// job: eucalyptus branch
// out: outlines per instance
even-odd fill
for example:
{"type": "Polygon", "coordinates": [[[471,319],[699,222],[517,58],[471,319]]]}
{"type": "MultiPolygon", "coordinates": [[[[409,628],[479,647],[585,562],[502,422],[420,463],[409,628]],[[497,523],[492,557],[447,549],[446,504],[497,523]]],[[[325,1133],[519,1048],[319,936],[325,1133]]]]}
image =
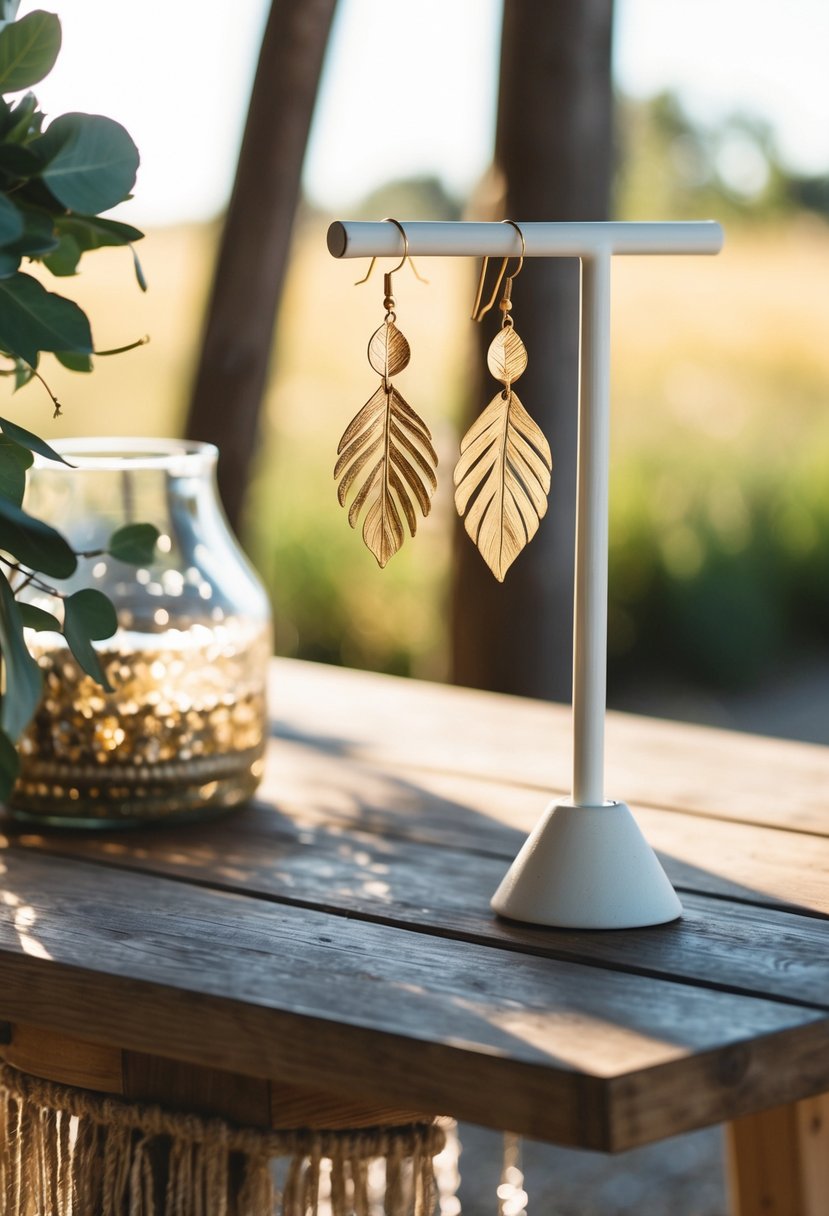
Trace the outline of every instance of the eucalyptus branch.
{"type": "Polygon", "coordinates": [[[127,352],[147,344],[150,342],[150,336],[146,334],[139,339],[131,343],[119,347],[101,351],[96,349],[94,353],[96,357],[105,357],[119,354],[127,352]]]}
{"type": "Polygon", "coordinates": [[[30,571],[24,575],[22,580],[15,588],[15,594],[17,594],[25,589],[34,583],[35,577],[34,572],[30,571]]]}
{"type": "MultiPolygon", "coordinates": [[[[16,575],[22,575],[22,580],[15,588],[15,594],[29,586],[33,586],[40,590],[57,598],[66,599],[66,594],[47,584],[33,571],[27,567],[6,557],[0,555],[0,562],[16,575]]],[[[109,550],[102,548],[86,550],[74,550],[76,557],[85,559],[106,556],[109,550]]]]}
{"type": "Polygon", "coordinates": [[[34,572],[27,567],[0,554],[0,561],[12,574],[21,576],[21,583],[12,590],[16,593],[28,586],[32,586],[39,590],[56,598],[67,599],[66,594],[47,584],[34,572]]]}
{"type": "Polygon", "coordinates": [[[40,381],[53,403],[54,408],[53,415],[54,420],[62,415],[62,408],[61,404],[39,371],[30,364],[28,364],[33,375],[40,381]]]}

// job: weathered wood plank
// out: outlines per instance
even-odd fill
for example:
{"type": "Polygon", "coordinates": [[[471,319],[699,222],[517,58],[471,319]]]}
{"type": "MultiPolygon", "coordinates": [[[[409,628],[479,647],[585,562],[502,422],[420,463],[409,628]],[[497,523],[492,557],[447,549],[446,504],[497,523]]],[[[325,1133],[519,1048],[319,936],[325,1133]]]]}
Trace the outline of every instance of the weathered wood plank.
{"type": "Polygon", "coordinates": [[[291,1085],[281,1081],[272,1081],[270,1085],[271,1097],[271,1127],[278,1129],[304,1127],[324,1129],[358,1128],[382,1125],[403,1125],[414,1122],[427,1121],[432,1117],[423,1111],[367,1103],[360,1100],[359,1092],[348,1098],[328,1092],[291,1085]]]}
{"type": "Polygon", "coordinates": [[[429,1119],[427,1113],[360,1102],[359,1096],[346,1099],[332,1093],[260,1078],[255,1078],[99,1043],[26,1024],[9,1025],[9,1042],[0,1046],[0,1059],[27,1073],[62,1084],[116,1095],[136,1101],[158,1103],[171,1109],[224,1117],[238,1124],[263,1127],[337,1129],[408,1123],[429,1119]]]}
{"type": "Polygon", "coordinates": [[[357,1095],[349,1099],[329,1092],[239,1074],[138,1052],[124,1051],[124,1093],[129,1098],[160,1103],[169,1107],[209,1115],[219,1115],[240,1124],[263,1127],[335,1129],[373,1126],[379,1124],[404,1124],[430,1117],[423,1113],[366,1103],[357,1095]]]}
{"type": "MultiPolygon", "coordinates": [[[[505,859],[469,854],[447,845],[437,848],[416,842],[322,827],[297,826],[291,839],[278,815],[271,833],[267,813],[254,808],[235,818],[203,826],[197,844],[189,847],[187,829],[86,839],[71,835],[29,838],[32,846],[60,856],[95,857],[115,866],[192,881],[214,888],[352,915],[404,928],[409,927],[525,953],[598,965],[666,978],[679,978],[749,994],[770,996],[829,1009],[829,927],[824,920],[763,907],[766,896],[754,895],[761,907],[683,891],[684,919],[659,928],[608,934],[536,928],[500,920],[490,911],[489,900],[506,867],[505,859]]],[[[785,876],[786,892],[793,898],[811,863],[816,901],[825,908],[829,897],[829,841],[737,825],[714,825],[713,839],[703,833],[699,845],[719,858],[717,830],[763,837],[758,843],[741,842],[746,855],[753,849],[785,876]],[[786,849],[770,837],[783,837],[795,854],[786,870],[786,849]],[[824,866],[809,853],[825,853],[824,866]]],[[[675,880],[683,876],[683,864],[666,857],[667,868],[675,880]]]]}
{"type": "MultiPolygon", "coordinates": [[[[690,980],[731,991],[770,996],[829,1008],[829,957],[826,924],[818,920],[685,894],[685,916],[680,922],[657,929],[614,934],[546,930],[499,921],[491,915],[487,901],[504,868],[502,862],[482,857],[471,859],[449,849],[431,850],[409,842],[378,842],[366,834],[349,837],[304,828],[301,841],[235,831],[233,820],[204,829],[196,856],[186,853],[186,836],[178,832],[117,839],[119,864],[201,881],[229,889],[356,914],[401,927],[416,926],[455,937],[549,957],[608,966],[645,975],[690,980]]],[[[108,843],[95,841],[93,845],[106,851],[108,843]]],[[[807,838],[792,837],[804,848],[807,838]]]]}
{"type": "Polygon", "coordinates": [[[567,1143],[612,1149],[686,1129],[705,1121],[829,1088],[829,1019],[813,1010],[483,947],[402,930],[196,888],[176,882],[10,850],[4,856],[6,901],[0,921],[0,1016],[115,1045],[256,1077],[269,1076],[391,1105],[441,1111],[567,1143]],[[657,1123],[647,1114],[650,1075],[684,1098],[657,1123]],[[805,1078],[800,1059],[809,1051],[812,1071],[805,1078]]]}
{"type": "Polygon", "coordinates": [[[93,1043],[84,1038],[54,1031],[44,1033],[40,1028],[21,1023],[11,1027],[10,1042],[0,1049],[0,1055],[9,1064],[23,1071],[55,1082],[112,1094],[122,1094],[123,1084],[121,1051],[117,1047],[93,1043]]]}
{"type": "Polygon", "coordinates": [[[170,1108],[208,1116],[218,1115],[244,1125],[266,1127],[270,1126],[270,1091],[267,1079],[242,1076],[216,1068],[162,1058],[154,1054],[124,1050],[123,1055],[123,1093],[129,1100],[161,1104],[170,1108]]]}
{"type": "MultiPolygon", "coordinates": [[[[335,754],[372,758],[383,765],[431,769],[532,786],[543,791],[566,791],[570,788],[572,755],[570,710],[562,706],[416,681],[395,681],[373,674],[279,659],[273,669],[270,700],[278,730],[295,739],[313,741],[335,754]]],[[[607,715],[607,795],[642,805],[677,808],[720,818],[775,825],[784,818],[790,829],[829,835],[829,748],[612,712],[607,715]]]]}
{"type": "Polygon", "coordinates": [[[670,1126],[676,1117],[689,1120],[689,1126],[703,1126],[722,1121],[729,1122],[766,1107],[795,1102],[808,1092],[815,1096],[824,1091],[822,1083],[812,1086],[816,1063],[823,1052],[815,1027],[808,1027],[795,1037],[793,1049],[784,1060],[770,1039],[761,1063],[754,1044],[749,1054],[739,1043],[729,1052],[710,1053],[696,1057],[695,1066],[709,1081],[709,1085],[690,1088],[675,1083],[668,1070],[660,1069],[616,1079],[610,1083],[617,1150],[632,1147],[639,1143],[660,1138],[660,1127],[670,1126]],[[776,1099],[771,1096],[770,1088],[778,1089],[781,1096],[776,1099]]]}
{"type": "MultiPolygon", "coordinates": [[[[385,860],[413,871],[406,883],[417,881],[416,869],[423,870],[413,902],[421,903],[448,862],[442,854],[448,848],[457,852],[451,864],[463,870],[462,882],[480,879],[479,894],[488,882],[490,896],[545,804],[538,791],[454,775],[377,768],[359,760],[320,754],[292,743],[278,742],[272,760],[273,803],[258,802],[222,822],[200,826],[197,837],[190,827],[163,833],[112,833],[97,837],[24,831],[14,836],[22,845],[65,855],[92,856],[132,865],[146,863],[205,882],[272,894],[299,880],[283,872],[281,887],[275,888],[271,857],[283,855],[286,841],[307,842],[306,860],[313,867],[320,846],[336,868],[352,867],[345,880],[352,883],[360,864],[349,856],[367,850],[377,881],[362,873],[359,889],[383,902],[382,866],[385,860]],[[488,856],[498,860],[495,866],[478,861],[488,856]],[[354,842],[354,833],[363,833],[363,843],[354,842]],[[399,842],[412,841],[407,852],[399,842]],[[266,885],[257,887],[257,873],[266,885]]],[[[659,853],[671,880],[684,891],[829,916],[829,838],[654,809],[633,807],[645,834],[659,853]]],[[[290,863],[303,875],[303,853],[294,849],[290,863]]]]}

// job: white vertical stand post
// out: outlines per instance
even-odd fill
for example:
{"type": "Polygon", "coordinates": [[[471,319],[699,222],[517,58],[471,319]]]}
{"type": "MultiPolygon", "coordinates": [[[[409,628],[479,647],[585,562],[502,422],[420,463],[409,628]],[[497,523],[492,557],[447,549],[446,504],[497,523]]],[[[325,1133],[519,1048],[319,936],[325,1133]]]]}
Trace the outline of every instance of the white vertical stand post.
{"type": "Polygon", "coordinates": [[[574,612],[573,683],[574,752],[573,761],[573,802],[581,806],[601,806],[604,801],[604,722],[606,702],[607,582],[610,404],[610,255],[602,251],[594,258],[581,258],[580,396],[579,401],[574,612]]]}
{"type": "MultiPolygon", "coordinates": [[[[577,256],[581,258],[581,323],[576,532],[573,697],[573,798],[552,803],[528,838],[491,901],[499,915],[543,925],[587,929],[627,928],[665,923],[681,915],[681,905],[660,864],[624,802],[604,800],[604,727],[606,696],[607,597],[610,400],[610,271],[612,254],[717,253],[723,244],[720,225],[708,221],[691,223],[521,223],[525,256],[577,256]]],[[[518,235],[509,224],[413,222],[405,224],[409,253],[414,256],[517,256],[521,251],[518,235]]],[[[328,247],[334,257],[401,256],[403,243],[398,227],[386,221],[377,223],[333,223],[328,232],[328,247]]]]}
{"type": "Polygon", "coordinates": [[[681,913],[680,901],[625,803],[604,801],[604,738],[606,699],[610,427],[610,249],[601,249],[581,259],[580,369],[575,559],[573,674],[573,800],[552,803],[524,845],[492,899],[493,910],[508,918],[551,926],[581,928],[641,927],[675,920],[681,913]]]}

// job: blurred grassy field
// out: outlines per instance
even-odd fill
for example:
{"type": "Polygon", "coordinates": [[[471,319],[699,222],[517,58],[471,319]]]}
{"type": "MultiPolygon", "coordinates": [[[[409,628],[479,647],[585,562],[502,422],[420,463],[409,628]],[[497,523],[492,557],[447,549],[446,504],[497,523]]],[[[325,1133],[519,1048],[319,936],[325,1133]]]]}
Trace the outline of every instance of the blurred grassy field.
{"type": "Polygon", "coordinates": [[[100,434],[149,436],[178,433],[186,403],[187,387],[197,346],[217,230],[207,225],[152,231],[136,246],[151,288],[146,294],[138,290],[129,249],[101,249],[83,259],[78,276],[57,279],[40,267],[25,267],[40,278],[47,289],[76,300],[90,316],[95,348],[110,350],[149,334],[149,345],[123,355],[96,359],[93,375],[68,373],[50,356],[43,356],[40,370],[64,407],[63,417],[53,421],[51,402],[37,383],[31,384],[3,403],[8,416],[49,439],[100,434]]]}
{"type": "MultiPolygon", "coordinates": [[[[639,660],[645,638],[656,662],[672,661],[651,640],[671,614],[671,644],[687,667],[715,680],[725,664],[736,679],[751,677],[758,663],[781,650],[805,613],[819,634],[829,616],[829,295],[819,269],[829,263],[829,227],[801,219],[782,227],[735,230],[718,258],[618,258],[613,281],[612,652],[620,671],[639,660]]],[[[401,271],[395,278],[399,325],[410,341],[413,359],[397,385],[434,431],[443,475],[432,514],[416,537],[381,573],[336,503],[332,471],[339,434],[376,385],[365,355],[367,340],[382,318],[382,278],[354,287],[364,265],[333,261],[325,251],[324,226],[308,220],[298,234],[277,333],[264,417],[264,432],[245,528],[245,542],[271,589],[277,612],[278,650],[438,678],[446,673],[446,577],[450,554],[451,476],[472,328],[468,321],[475,266],[437,258],[420,267],[428,287],[401,271]]],[[[4,404],[3,413],[45,435],[176,434],[182,426],[218,230],[208,226],[152,231],[139,248],[151,288],[144,297],[135,285],[128,251],[104,250],[88,259],[77,279],[49,281],[51,288],[79,300],[91,317],[96,344],[105,349],[150,334],[148,347],[98,362],[92,377],[72,376],[47,358],[42,370],[64,405],[64,416],[52,422],[50,401],[35,383],[4,404]]],[[[233,400],[227,400],[228,427],[233,425],[233,400]]]]}

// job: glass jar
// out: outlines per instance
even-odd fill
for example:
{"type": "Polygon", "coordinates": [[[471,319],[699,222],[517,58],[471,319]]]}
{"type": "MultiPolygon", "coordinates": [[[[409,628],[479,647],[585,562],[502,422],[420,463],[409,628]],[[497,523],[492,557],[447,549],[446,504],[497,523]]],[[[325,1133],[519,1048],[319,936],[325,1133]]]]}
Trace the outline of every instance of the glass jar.
{"type": "MultiPolygon", "coordinates": [[[[233,538],[219,503],[215,478],[217,448],[178,440],[118,439],[70,440],[56,446],[74,468],[37,458],[29,474],[25,508],[60,530],[76,551],[104,550],[111,534],[126,523],[153,523],[161,532],[152,565],[138,569],[110,556],[81,557],[72,579],[51,582],[63,593],[94,586],[110,597],[118,613],[118,633],[94,646],[114,692],[108,693],[80,669],[59,633],[27,631],[27,643],[44,671],[44,694],[35,718],[20,743],[21,771],[10,802],[11,814],[28,822],[75,827],[133,826],[150,821],[196,819],[233,807],[252,795],[261,779],[267,730],[265,691],[268,661],[272,648],[270,613],[264,589],[233,538]]],[[[29,588],[21,596],[49,611],[55,601],[29,588]]]]}

